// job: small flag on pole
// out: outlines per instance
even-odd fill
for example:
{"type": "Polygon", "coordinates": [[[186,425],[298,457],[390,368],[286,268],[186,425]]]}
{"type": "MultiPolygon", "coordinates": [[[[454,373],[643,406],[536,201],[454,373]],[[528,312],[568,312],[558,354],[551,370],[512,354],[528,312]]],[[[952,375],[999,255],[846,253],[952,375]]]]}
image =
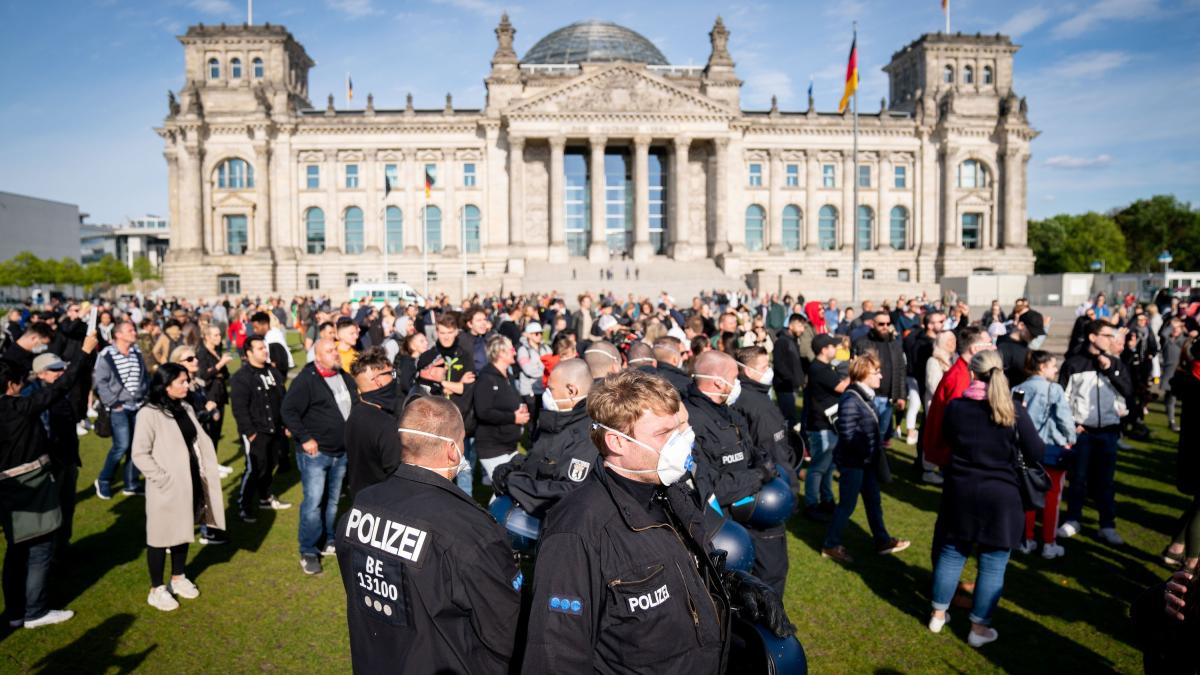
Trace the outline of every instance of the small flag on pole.
{"type": "Polygon", "coordinates": [[[424,184],[425,192],[425,196],[427,200],[429,199],[431,194],[431,190],[434,184],[434,178],[430,172],[426,169],[425,176],[425,180],[424,184]]]}
{"type": "Polygon", "coordinates": [[[949,7],[949,0],[941,0],[941,4],[943,11],[944,12],[948,11],[949,7]]]}
{"type": "Polygon", "coordinates": [[[859,81],[857,59],[856,34],[855,34],[849,55],[845,85],[844,93],[838,108],[838,113],[844,112],[851,98],[855,94],[859,81]]]}
{"type": "Polygon", "coordinates": [[[384,197],[387,198],[391,191],[392,187],[389,176],[385,173],[385,192],[384,197]]]}
{"type": "Polygon", "coordinates": [[[346,83],[347,91],[347,98],[348,102],[352,101],[353,95],[353,85],[351,77],[349,73],[347,73],[346,83]]]}
{"type": "Polygon", "coordinates": [[[813,78],[814,77],[810,76],[810,81],[808,87],[807,94],[810,101],[813,97],[813,78]]]}

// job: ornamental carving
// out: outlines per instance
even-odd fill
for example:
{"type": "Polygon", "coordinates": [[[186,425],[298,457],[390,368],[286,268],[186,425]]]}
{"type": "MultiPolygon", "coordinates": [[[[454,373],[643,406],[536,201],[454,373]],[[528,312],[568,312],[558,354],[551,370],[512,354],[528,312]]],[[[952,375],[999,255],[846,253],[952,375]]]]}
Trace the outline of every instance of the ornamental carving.
{"type": "Polygon", "coordinates": [[[517,115],[525,114],[634,113],[656,113],[674,116],[683,115],[732,116],[719,105],[667,82],[659,80],[623,64],[618,64],[601,71],[585,76],[516,107],[509,113],[517,115]]]}

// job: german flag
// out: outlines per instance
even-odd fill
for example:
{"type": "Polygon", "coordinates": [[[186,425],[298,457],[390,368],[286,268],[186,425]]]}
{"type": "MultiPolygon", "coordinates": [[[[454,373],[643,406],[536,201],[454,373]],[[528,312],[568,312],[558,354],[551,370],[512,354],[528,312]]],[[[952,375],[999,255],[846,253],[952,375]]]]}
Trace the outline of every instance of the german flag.
{"type": "Polygon", "coordinates": [[[424,182],[425,196],[428,201],[431,195],[431,190],[434,185],[435,180],[432,174],[426,169],[424,182]]]}
{"type": "Polygon", "coordinates": [[[848,62],[844,93],[839,104],[838,113],[843,113],[850,101],[851,97],[855,94],[859,81],[857,60],[856,33],[850,50],[848,62]]]}

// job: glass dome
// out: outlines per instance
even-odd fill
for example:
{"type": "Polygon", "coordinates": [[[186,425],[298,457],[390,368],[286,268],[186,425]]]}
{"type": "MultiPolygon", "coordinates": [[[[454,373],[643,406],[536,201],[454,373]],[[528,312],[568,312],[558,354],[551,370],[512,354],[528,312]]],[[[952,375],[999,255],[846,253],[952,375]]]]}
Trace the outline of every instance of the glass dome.
{"type": "Polygon", "coordinates": [[[552,32],[537,42],[526,54],[521,63],[528,64],[577,64],[587,62],[627,61],[655,65],[670,65],[662,53],[646,38],[634,31],[610,22],[590,20],[568,25],[552,32]]]}

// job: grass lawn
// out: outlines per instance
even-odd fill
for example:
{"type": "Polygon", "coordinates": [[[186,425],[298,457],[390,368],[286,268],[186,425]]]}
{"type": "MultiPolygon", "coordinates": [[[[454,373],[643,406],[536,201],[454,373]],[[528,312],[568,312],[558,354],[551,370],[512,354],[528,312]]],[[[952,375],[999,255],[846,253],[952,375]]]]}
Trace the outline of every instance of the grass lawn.
{"type": "MultiPolygon", "coordinates": [[[[862,507],[856,511],[844,543],[859,560],[849,569],[818,556],[824,527],[798,518],[792,523],[789,550],[791,562],[786,603],[815,673],[1060,672],[1141,671],[1140,654],[1133,645],[1127,606],[1140,591],[1166,575],[1157,558],[1187,501],[1173,489],[1175,434],[1167,432],[1160,406],[1149,419],[1156,438],[1119,455],[1118,528],[1129,544],[1117,550],[1093,540],[1095,511],[1086,509],[1083,534],[1065,542],[1067,557],[1052,562],[1015,552],[994,624],[1001,640],[978,651],[966,646],[967,612],[959,609],[940,636],[926,630],[931,579],[930,543],[940,490],[911,482],[912,448],[896,442],[892,458],[897,480],[885,488],[884,513],[892,535],[913,540],[913,547],[896,556],[873,556],[862,507]]],[[[334,558],[325,558],[326,573],[306,578],[299,568],[296,536],[301,489],[295,468],[276,478],[277,493],[296,507],[280,512],[262,511],[256,524],[238,522],[232,499],[244,465],[230,419],[217,456],[236,470],[225,482],[231,544],[214,547],[191,546],[187,571],[203,594],[170,614],[148,607],[143,499],[117,496],[111,501],[99,501],[91,487],[109,443],[92,435],[82,438],[83,461],[69,568],[51,577],[52,606],[73,608],[77,617],[64,624],[33,630],[0,628],[0,672],[107,672],[141,669],[153,672],[342,672],[350,669],[342,587],[334,558]]]]}

